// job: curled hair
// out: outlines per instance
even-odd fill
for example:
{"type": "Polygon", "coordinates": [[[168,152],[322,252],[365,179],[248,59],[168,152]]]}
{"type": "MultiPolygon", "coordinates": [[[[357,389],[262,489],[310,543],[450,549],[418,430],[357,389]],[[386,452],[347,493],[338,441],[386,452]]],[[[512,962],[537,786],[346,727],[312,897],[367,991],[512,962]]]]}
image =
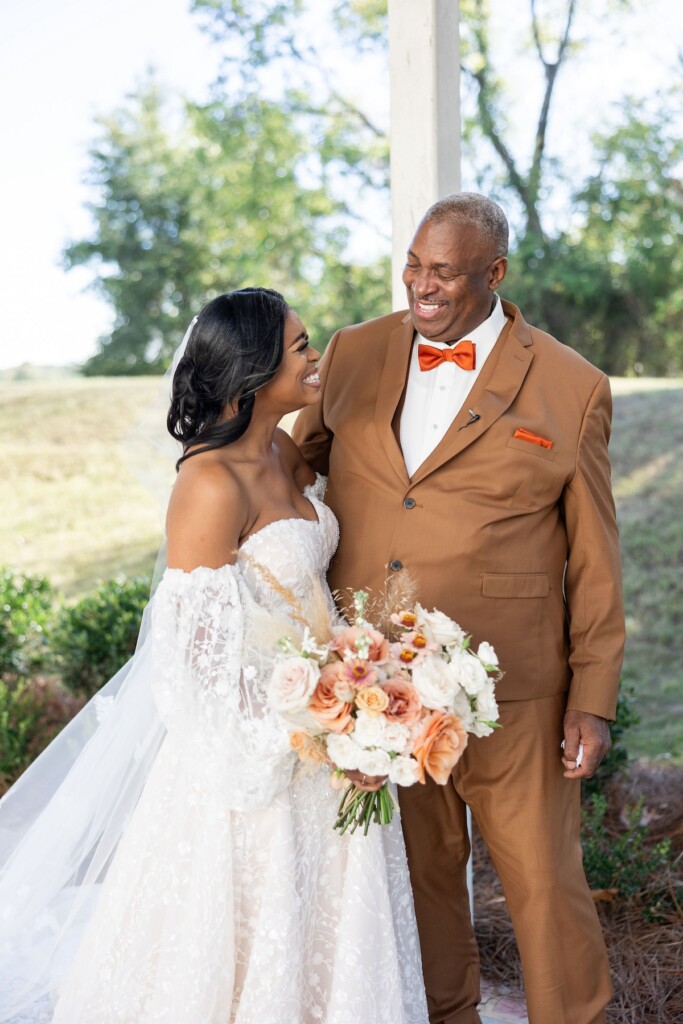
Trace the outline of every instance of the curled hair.
{"type": "Polygon", "coordinates": [[[449,195],[433,204],[424,216],[423,221],[446,222],[462,225],[471,225],[476,228],[484,244],[490,251],[493,258],[508,255],[509,231],[506,215],[500,206],[482,194],[470,192],[460,192],[449,195]]]}
{"type": "Polygon", "coordinates": [[[283,358],[285,321],[290,309],[280,292],[265,288],[245,288],[218,296],[201,310],[174,374],[167,423],[170,434],[182,443],[183,453],[175,468],[192,455],[228,445],[243,436],[251,421],[256,392],[274,378],[283,358]],[[220,420],[228,404],[236,409],[235,414],[226,420],[220,420]]]}

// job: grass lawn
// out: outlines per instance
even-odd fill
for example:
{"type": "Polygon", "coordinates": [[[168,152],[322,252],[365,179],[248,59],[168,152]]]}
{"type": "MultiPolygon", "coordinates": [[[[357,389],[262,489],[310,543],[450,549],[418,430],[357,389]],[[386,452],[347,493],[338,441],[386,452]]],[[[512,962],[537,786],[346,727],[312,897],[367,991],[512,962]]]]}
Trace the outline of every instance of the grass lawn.
{"type": "MultiPolygon", "coordinates": [[[[0,382],[0,431],[5,440],[0,452],[0,478],[2,482],[2,530],[0,534],[0,562],[27,571],[45,573],[68,599],[85,593],[98,581],[120,573],[131,574],[151,569],[162,534],[158,505],[127,468],[129,434],[160,389],[156,378],[77,378],[44,382],[0,382]]],[[[635,687],[641,724],[627,735],[633,756],[669,756],[683,763],[683,465],[683,380],[616,380],[612,451],[615,486],[622,540],[629,639],[623,681],[635,687]]]]}

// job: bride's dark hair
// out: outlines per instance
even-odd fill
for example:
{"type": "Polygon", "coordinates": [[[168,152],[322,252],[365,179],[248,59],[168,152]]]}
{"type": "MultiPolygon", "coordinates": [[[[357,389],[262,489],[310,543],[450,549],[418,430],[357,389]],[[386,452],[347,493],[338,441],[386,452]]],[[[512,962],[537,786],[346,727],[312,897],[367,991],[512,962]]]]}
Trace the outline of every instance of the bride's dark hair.
{"type": "Polygon", "coordinates": [[[246,288],[221,295],[206,305],[199,314],[184,352],[174,373],[167,427],[172,436],[182,443],[184,453],[175,466],[177,470],[184,460],[195,454],[230,444],[243,435],[251,420],[256,392],[273,378],[283,359],[285,321],[290,309],[280,292],[266,288],[246,288]],[[234,404],[236,414],[225,421],[219,421],[227,404],[234,404]],[[201,445],[190,453],[189,447],[201,445]]]}

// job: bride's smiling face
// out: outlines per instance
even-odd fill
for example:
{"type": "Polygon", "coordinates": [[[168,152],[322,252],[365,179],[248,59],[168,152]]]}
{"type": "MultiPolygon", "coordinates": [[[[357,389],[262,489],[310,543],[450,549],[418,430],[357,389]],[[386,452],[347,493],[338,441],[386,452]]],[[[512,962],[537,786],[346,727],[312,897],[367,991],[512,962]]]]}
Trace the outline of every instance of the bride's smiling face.
{"type": "Polygon", "coordinates": [[[267,405],[284,413],[294,411],[308,405],[314,404],[320,399],[320,381],[316,365],[321,355],[309,344],[307,332],[300,318],[294,311],[290,311],[285,322],[283,352],[282,361],[273,379],[257,393],[256,400],[263,407],[267,405]]]}

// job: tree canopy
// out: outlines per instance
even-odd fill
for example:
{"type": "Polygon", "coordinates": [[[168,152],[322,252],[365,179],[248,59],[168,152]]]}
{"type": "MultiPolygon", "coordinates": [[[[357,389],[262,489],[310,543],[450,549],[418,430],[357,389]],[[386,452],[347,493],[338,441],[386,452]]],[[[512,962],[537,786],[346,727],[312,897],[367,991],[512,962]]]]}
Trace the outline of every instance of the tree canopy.
{"type": "MultiPolygon", "coordinates": [[[[207,102],[198,105],[165,96],[154,76],[145,81],[123,107],[98,121],[99,136],[90,153],[93,229],[90,238],[72,242],[65,251],[66,266],[87,265],[115,313],[114,328],[84,369],[89,373],[148,373],[164,368],[191,315],[216,293],[251,283],[279,288],[304,319],[319,346],[338,326],[389,311],[388,145],[385,126],[370,104],[371,90],[343,91],[329,59],[329,37],[314,27],[321,8],[308,0],[194,0],[193,10],[222,53],[221,71],[207,102]]],[[[670,114],[681,92],[623,101],[619,119],[593,138],[591,171],[580,181],[567,181],[549,146],[559,76],[587,40],[577,38],[577,0],[529,0],[527,58],[534,62],[542,85],[528,103],[526,141],[511,130],[505,69],[497,67],[488,0],[461,0],[464,177],[466,185],[488,192],[510,211],[516,237],[504,293],[520,305],[528,319],[572,345],[610,373],[669,373],[683,370],[683,344],[677,315],[683,303],[678,246],[682,215],[680,134],[670,114]],[[550,202],[559,187],[566,198],[566,216],[559,215],[550,202]]],[[[336,46],[362,83],[365,69],[386,59],[387,0],[334,0],[329,7],[336,46]]]]}

